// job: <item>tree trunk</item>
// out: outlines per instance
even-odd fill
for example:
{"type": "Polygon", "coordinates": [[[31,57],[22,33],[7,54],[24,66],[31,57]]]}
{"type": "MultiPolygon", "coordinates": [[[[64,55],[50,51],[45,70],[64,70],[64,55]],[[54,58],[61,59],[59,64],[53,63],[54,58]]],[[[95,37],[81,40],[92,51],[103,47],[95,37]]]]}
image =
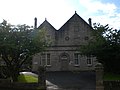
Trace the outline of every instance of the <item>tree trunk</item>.
{"type": "Polygon", "coordinates": [[[9,77],[12,79],[11,82],[17,82],[18,80],[19,73],[19,69],[18,68],[14,68],[14,66],[10,66],[8,69],[9,73],[9,77]]]}
{"type": "Polygon", "coordinates": [[[19,72],[17,71],[13,71],[13,73],[11,73],[11,77],[13,81],[13,82],[17,82],[18,80],[19,72]]]}

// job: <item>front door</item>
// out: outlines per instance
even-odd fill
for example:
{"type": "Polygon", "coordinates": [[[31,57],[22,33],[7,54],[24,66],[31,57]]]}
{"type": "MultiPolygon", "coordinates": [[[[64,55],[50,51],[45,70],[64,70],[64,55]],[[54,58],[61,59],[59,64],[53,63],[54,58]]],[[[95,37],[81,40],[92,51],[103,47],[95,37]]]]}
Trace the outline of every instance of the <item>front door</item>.
{"type": "Polygon", "coordinates": [[[60,58],[61,60],[60,59],[61,63],[61,71],[68,71],[68,67],[69,63],[68,65],[69,61],[69,57],[68,54],[62,54],[60,58]]]}

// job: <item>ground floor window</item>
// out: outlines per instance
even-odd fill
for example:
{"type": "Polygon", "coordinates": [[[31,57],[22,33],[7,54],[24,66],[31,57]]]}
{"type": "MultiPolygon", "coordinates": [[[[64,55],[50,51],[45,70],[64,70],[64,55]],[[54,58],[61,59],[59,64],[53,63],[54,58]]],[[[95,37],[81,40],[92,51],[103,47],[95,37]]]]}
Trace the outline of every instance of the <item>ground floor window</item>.
{"type": "Polygon", "coordinates": [[[49,66],[51,65],[50,57],[50,53],[45,53],[41,54],[40,64],[42,65],[49,66]]]}
{"type": "Polygon", "coordinates": [[[90,66],[92,65],[92,56],[87,56],[87,65],[90,66]]]}
{"type": "Polygon", "coordinates": [[[80,54],[78,53],[74,53],[74,64],[75,66],[79,66],[80,62],[80,54]]]}
{"type": "Polygon", "coordinates": [[[51,65],[50,62],[50,54],[47,54],[46,58],[47,56],[46,60],[47,58],[46,62],[46,65],[51,65]]]}

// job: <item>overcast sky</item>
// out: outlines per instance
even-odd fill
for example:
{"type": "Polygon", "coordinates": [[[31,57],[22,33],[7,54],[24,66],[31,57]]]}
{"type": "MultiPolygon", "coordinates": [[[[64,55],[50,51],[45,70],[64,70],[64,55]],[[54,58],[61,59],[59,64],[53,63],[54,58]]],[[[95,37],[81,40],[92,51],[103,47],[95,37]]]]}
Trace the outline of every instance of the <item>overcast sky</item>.
{"type": "Polygon", "coordinates": [[[88,18],[92,18],[92,23],[100,23],[103,25],[109,24],[111,28],[113,28],[120,29],[120,0],[0,0],[0,21],[1,23],[3,19],[7,20],[9,23],[14,24],[23,24],[34,25],[34,17],[37,17],[38,21],[38,26],[47,18],[48,21],[57,29],[59,29],[76,11],[86,22],[88,22],[88,18]]]}

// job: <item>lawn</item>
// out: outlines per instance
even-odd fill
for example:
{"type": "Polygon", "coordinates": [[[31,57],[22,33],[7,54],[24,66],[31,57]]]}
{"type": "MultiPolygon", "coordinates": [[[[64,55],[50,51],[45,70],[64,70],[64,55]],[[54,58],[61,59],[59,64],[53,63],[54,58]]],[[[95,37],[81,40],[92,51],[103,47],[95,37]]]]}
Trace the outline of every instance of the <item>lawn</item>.
{"type": "Polygon", "coordinates": [[[109,81],[120,80],[120,74],[107,73],[105,73],[103,78],[105,81],[109,81]]]}
{"type": "Polygon", "coordinates": [[[42,85],[40,86],[38,85],[38,78],[36,76],[33,76],[33,75],[26,75],[26,74],[21,74],[18,76],[18,83],[10,83],[10,84],[6,85],[4,83],[2,83],[3,84],[3,86],[0,86],[0,90],[2,89],[2,90],[46,90],[46,87],[45,86],[43,86],[42,85]],[[33,86],[31,86],[29,87],[29,85],[32,85],[31,83],[33,83],[33,86]],[[22,87],[21,87],[22,84],[22,87]],[[19,83],[19,82],[21,82],[19,83]],[[35,84],[36,84],[36,85],[35,84]],[[35,86],[34,86],[35,85],[35,86]]]}
{"type": "Polygon", "coordinates": [[[21,74],[18,78],[18,82],[25,82],[29,83],[34,82],[38,82],[38,78],[31,75],[27,75],[21,74]]]}

